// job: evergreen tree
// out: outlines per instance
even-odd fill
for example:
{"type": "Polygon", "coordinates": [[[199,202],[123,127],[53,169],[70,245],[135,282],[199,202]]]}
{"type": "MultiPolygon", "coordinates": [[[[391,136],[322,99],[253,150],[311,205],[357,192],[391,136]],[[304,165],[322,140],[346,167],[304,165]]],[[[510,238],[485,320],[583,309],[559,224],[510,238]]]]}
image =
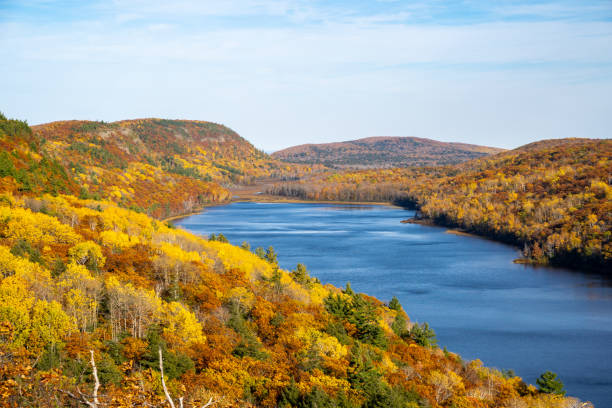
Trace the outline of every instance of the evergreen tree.
{"type": "Polygon", "coordinates": [[[402,307],[397,297],[393,296],[392,300],[390,301],[388,307],[390,308],[388,309],[394,310],[400,312],[402,309],[402,307]]]}
{"type": "Polygon", "coordinates": [[[428,323],[426,322],[420,325],[418,323],[414,324],[409,333],[410,338],[418,344],[425,347],[435,347],[437,344],[437,342],[434,330],[429,327],[428,323]]]}
{"type": "Polygon", "coordinates": [[[278,266],[277,254],[272,246],[270,246],[267,250],[265,255],[265,259],[271,264],[275,266],[278,266]]]}
{"type": "Polygon", "coordinates": [[[562,381],[558,379],[557,374],[550,371],[545,371],[536,381],[536,383],[540,392],[544,393],[561,395],[564,396],[566,392],[564,389],[564,385],[562,381]]]}
{"type": "Polygon", "coordinates": [[[295,269],[291,271],[291,275],[294,280],[298,283],[303,284],[301,285],[306,285],[310,283],[310,277],[307,269],[305,265],[300,263],[298,263],[295,269]]]}
{"type": "Polygon", "coordinates": [[[262,259],[266,260],[266,251],[261,247],[257,247],[255,250],[255,254],[262,259]]]}

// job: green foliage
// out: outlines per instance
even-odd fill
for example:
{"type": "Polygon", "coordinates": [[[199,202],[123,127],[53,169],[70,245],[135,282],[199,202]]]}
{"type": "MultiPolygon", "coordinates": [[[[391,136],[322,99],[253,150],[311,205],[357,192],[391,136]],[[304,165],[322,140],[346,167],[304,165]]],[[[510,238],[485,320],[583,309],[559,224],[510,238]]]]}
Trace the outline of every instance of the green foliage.
{"type": "MultiPolygon", "coordinates": [[[[513,369],[502,369],[501,372],[503,377],[507,379],[509,379],[517,376],[513,369]]],[[[444,349],[446,352],[446,347],[444,349]]]]}
{"type": "Polygon", "coordinates": [[[402,312],[398,312],[391,326],[392,329],[394,333],[400,337],[405,337],[407,334],[407,321],[402,312]]]}
{"type": "Polygon", "coordinates": [[[536,381],[536,383],[540,392],[544,393],[555,394],[564,396],[566,392],[564,389],[564,385],[562,381],[558,379],[557,374],[550,371],[545,371],[536,381]]]}
{"type": "Polygon", "coordinates": [[[282,282],[282,274],[280,270],[281,269],[275,268],[270,278],[266,279],[271,285],[273,291],[277,294],[281,294],[285,286],[282,282]]]}
{"type": "Polygon", "coordinates": [[[102,384],[110,384],[119,385],[122,378],[122,374],[120,370],[114,362],[112,357],[104,353],[99,361],[96,362],[98,373],[99,379],[102,384]]]}
{"type": "Polygon", "coordinates": [[[408,333],[407,326],[407,320],[404,312],[400,303],[395,295],[389,303],[388,306],[391,310],[395,310],[397,313],[395,318],[391,326],[391,327],[395,334],[401,337],[405,337],[408,333]]]}
{"type": "Polygon", "coordinates": [[[336,337],[340,343],[344,345],[348,345],[352,343],[351,337],[349,336],[341,322],[337,321],[332,321],[326,326],[325,332],[330,335],[336,337]]]}
{"type": "Polygon", "coordinates": [[[416,343],[422,346],[427,347],[435,347],[437,344],[437,342],[434,330],[430,328],[427,322],[421,324],[415,323],[412,327],[408,333],[409,337],[416,343]]]}
{"type": "Polygon", "coordinates": [[[348,380],[353,388],[363,391],[368,395],[374,393],[380,385],[382,374],[377,370],[372,362],[371,358],[366,349],[358,343],[353,346],[351,351],[348,380]]]}
{"type": "Polygon", "coordinates": [[[38,263],[44,265],[45,263],[41,253],[37,248],[31,246],[29,242],[23,239],[20,239],[13,245],[10,251],[13,255],[23,257],[28,259],[32,262],[38,263]]]}
{"type": "MultiPolygon", "coordinates": [[[[123,345],[117,341],[108,340],[104,342],[104,349],[106,352],[105,354],[111,358],[115,364],[123,364],[126,360],[122,353],[123,349],[123,345]]],[[[126,333],[120,337],[122,338],[128,335],[126,333]]]]}
{"type": "Polygon", "coordinates": [[[76,131],[80,133],[85,133],[92,132],[106,126],[111,126],[111,124],[109,124],[103,121],[88,121],[90,122],[83,123],[76,131]]]}
{"type": "Polygon", "coordinates": [[[259,340],[253,331],[249,326],[248,322],[238,308],[232,307],[230,310],[231,316],[227,324],[231,328],[241,336],[241,341],[232,352],[232,354],[240,358],[248,356],[256,359],[263,360],[267,358],[268,354],[262,350],[262,346],[259,340]]]}
{"type": "Polygon", "coordinates": [[[379,324],[375,306],[364,298],[362,295],[357,294],[353,296],[352,308],[347,320],[351,323],[355,325],[357,329],[356,337],[362,341],[382,348],[386,347],[386,339],[383,330],[379,324]]]}
{"type": "Polygon", "coordinates": [[[64,273],[66,270],[66,265],[62,259],[60,258],[56,258],[53,263],[51,267],[51,274],[53,277],[57,277],[64,273]]]}
{"type": "Polygon", "coordinates": [[[225,170],[231,174],[236,175],[242,175],[243,173],[242,171],[233,167],[226,165],[218,163],[213,163],[214,166],[221,169],[225,170]]]}
{"type": "Polygon", "coordinates": [[[270,246],[267,250],[266,252],[265,259],[271,264],[275,266],[278,266],[277,254],[272,246],[270,246]]]}
{"type": "Polygon", "coordinates": [[[60,367],[61,363],[62,363],[61,359],[60,348],[58,344],[47,344],[45,347],[43,352],[36,364],[36,369],[43,371],[48,371],[60,367]]]}
{"type": "Polygon", "coordinates": [[[388,307],[390,308],[388,309],[394,310],[398,312],[402,311],[402,307],[397,297],[393,296],[392,300],[390,301],[388,307]]]}
{"type": "Polygon", "coordinates": [[[274,327],[280,327],[285,320],[285,318],[282,313],[278,312],[276,312],[274,316],[270,319],[270,325],[274,327]]]}
{"type": "Polygon", "coordinates": [[[313,387],[309,393],[301,394],[294,380],[292,379],[288,386],[282,389],[279,395],[278,402],[278,408],[352,408],[357,406],[352,404],[343,392],[338,393],[338,395],[334,397],[327,394],[320,387],[313,387]]]}
{"type": "Polygon", "coordinates": [[[312,283],[309,273],[305,265],[301,263],[298,263],[295,269],[291,270],[291,277],[298,283],[306,287],[310,287],[312,283]]]}
{"type": "Polygon", "coordinates": [[[148,346],[139,363],[145,367],[149,367],[159,371],[159,349],[161,346],[164,366],[164,374],[169,380],[181,377],[186,372],[194,369],[195,363],[185,354],[177,351],[175,352],[168,350],[167,345],[160,335],[161,329],[159,326],[151,326],[147,333],[147,338],[148,346]]]}
{"type": "Polygon", "coordinates": [[[355,294],[347,283],[346,294],[351,294],[349,299],[338,294],[330,294],[324,301],[325,306],[327,311],[333,315],[352,324],[356,327],[356,331],[355,338],[366,343],[374,345],[382,348],[386,347],[386,340],[383,330],[379,324],[375,306],[364,298],[361,294],[355,294]]]}
{"type": "MultiPolygon", "coordinates": [[[[184,167],[180,162],[176,161],[173,157],[168,156],[161,159],[161,165],[162,169],[168,172],[191,178],[198,179],[203,179],[203,177],[195,167],[184,167]]],[[[175,144],[173,146],[173,150],[181,150],[179,146],[175,144]]]]}
{"type": "Polygon", "coordinates": [[[121,169],[127,169],[128,163],[122,158],[102,147],[94,146],[79,141],[77,142],[73,142],[67,149],[70,150],[75,151],[88,156],[98,163],[105,164],[109,164],[114,167],[121,169]]]}
{"type": "Polygon", "coordinates": [[[266,260],[266,251],[261,247],[257,247],[255,250],[255,255],[256,255],[262,259],[266,260]]]}
{"type": "Polygon", "coordinates": [[[38,152],[42,143],[32,132],[26,122],[15,120],[7,120],[3,115],[0,119],[0,138],[7,138],[15,146],[21,146],[10,153],[6,150],[0,151],[0,177],[12,177],[15,181],[20,192],[36,192],[56,194],[62,192],[70,192],[68,188],[70,180],[63,166],[56,160],[49,157],[43,153],[40,161],[33,160],[30,152],[20,149],[27,149],[38,152]]]}
{"type": "Polygon", "coordinates": [[[365,347],[357,344],[352,348],[351,353],[348,379],[352,387],[363,392],[366,398],[366,400],[362,407],[375,408],[385,408],[390,407],[395,408],[412,407],[416,407],[420,406],[420,397],[416,392],[395,387],[391,387],[384,381],[381,373],[377,370],[372,362],[372,357],[365,347]]]}
{"type": "Polygon", "coordinates": [[[279,395],[278,402],[279,407],[282,408],[288,407],[286,408],[295,407],[299,403],[300,397],[300,393],[299,389],[296,384],[294,379],[292,378],[290,383],[286,387],[282,389],[279,395]]]}
{"type": "Polygon", "coordinates": [[[217,234],[219,235],[211,234],[209,237],[209,241],[214,241],[226,243],[229,243],[229,240],[221,233],[217,234]]]}
{"type": "Polygon", "coordinates": [[[16,169],[9,153],[3,150],[0,154],[0,177],[5,177],[9,176],[11,177],[15,177],[16,169]]]}
{"type": "Polygon", "coordinates": [[[324,300],[326,310],[333,315],[341,319],[345,319],[350,314],[351,310],[351,302],[347,299],[338,294],[331,294],[326,298],[324,300]]]}

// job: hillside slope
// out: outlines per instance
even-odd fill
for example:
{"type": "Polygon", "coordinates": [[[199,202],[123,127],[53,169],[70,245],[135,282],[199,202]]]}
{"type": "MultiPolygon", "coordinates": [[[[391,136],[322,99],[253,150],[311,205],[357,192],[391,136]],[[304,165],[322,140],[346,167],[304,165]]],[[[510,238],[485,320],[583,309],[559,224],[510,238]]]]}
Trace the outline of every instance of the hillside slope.
{"type": "Polygon", "coordinates": [[[288,148],[271,154],[275,158],[293,163],[320,164],[337,168],[383,168],[421,166],[429,166],[454,164],[503,151],[503,149],[459,143],[447,143],[428,139],[412,137],[371,137],[352,141],[323,144],[307,144],[288,148]]]}
{"type": "Polygon", "coordinates": [[[129,120],[111,123],[84,121],[64,121],[35,126],[31,129],[23,122],[0,117],[0,128],[7,128],[0,135],[0,144],[3,149],[0,165],[5,167],[0,173],[2,191],[21,194],[58,193],[76,194],[83,198],[110,198],[121,205],[161,218],[187,213],[207,204],[227,201],[232,197],[226,187],[236,184],[248,184],[261,178],[290,178],[311,170],[309,166],[291,165],[275,160],[257,149],[229,128],[211,122],[155,119],[129,120]]]}
{"type": "MultiPolygon", "coordinates": [[[[167,162],[169,135],[153,143],[135,139],[149,137],[117,123],[108,134],[107,124],[60,123],[55,130],[38,128],[35,134],[24,122],[0,119],[0,247],[0,406],[7,407],[184,407],[305,407],[351,408],[388,407],[414,408],[461,407],[512,407],[565,408],[578,405],[575,399],[536,390],[516,376],[483,367],[479,360],[470,362],[437,347],[430,327],[411,323],[396,298],[386,304],[363,294],[322,284],[298,264],[292,272],[279,269],[274,248],[250,250],[248,244],[233,247],[222,236],[205,239],[125,208],[125,193],[109,195],[110,200],[81,199],[61,191],[77,192],[95,177],[100,192],[117,186],[109,177],[124,177],[127,190],[138,183],[132,169],[142,165],[139,154],[150,156],[155,177],[140,177],[153,188],[163,188],[163,179],[185,187],[188,179],[207,184],[191,172],[208,165],[191,166],[179,156],[172,156],[174,165],[167,162]],[[63,166],[59,159],[70,160],[85,171],[63,166]],[[63,127],[73,133],[63,139],[63,127]],[[73,155],[60,158],[61,151],[73,155]]],[[[188,143],[211,143],[206,154],[222,146],[231,135],[222,134],[206,141],[201,134],[184,136],[188,143]]],[[[144,190],[148,200],[156,196],[144,190]]]]}
{"type": "Polygon", "coordinates": [[[209,401],[212,407],[327,407],[331,408],[386,407],[512,407],[567,408],[575,400],[540,392],[516,376],[483,367],[479,360],[468,362],[435,346],[430,328],[410,323],[396,298],[387,305],[366,295],[319,284],[300,264],[291,272],[279,269],[274,251],[232,246],[222,238],[207,240],[105,201],[81,200],[71,196],[16,197],[5,193],[0,195],[0,405],[8,407],[79,407],[97,399],[97,407],[168,406],[171,397],[177,406],[198,407],[209,401]],[[166,374],[162,383],[160,357],[166,374]]]}
{"type": "Polygon", "coordinates": [[[568,139],[537,142],[514,150],[452,166],[429,168],[396,169],[332,172],[294,182],[276,184],[268,193],[320,200],[370,201],[396,200],[419,208],[421,217],[439,224],[456,227],[517,245],[524,249],[525,256],[533,262],[543,264],[547,263],[596,269],[609,272],[612,268],[612,189],[610,176],[612,172],[612,140],[568,139]]]}

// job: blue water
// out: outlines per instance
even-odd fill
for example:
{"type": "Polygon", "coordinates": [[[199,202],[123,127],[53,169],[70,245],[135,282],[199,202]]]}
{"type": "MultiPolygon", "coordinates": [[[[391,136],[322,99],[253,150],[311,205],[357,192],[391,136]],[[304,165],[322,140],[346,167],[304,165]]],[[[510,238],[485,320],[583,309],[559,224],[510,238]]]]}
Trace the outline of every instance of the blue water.
{"type": "Polygon", "coordinates": [[[537,377],[547,369],[556,372],[565,384],[568,394],[593,403],[600,408],[612,407],[612,284],[600,277],[563,269],[537,268],[511,263],[520,254],[516,248],[484,239],[450,234],[443,228],[399,223],[414,213],[394,207],[272,203],[234,203],[229,205],[209,208],[204,213],[179,220],[176,224],[197,234],[223,233],[232,243],[250,242],[252,248],[273,246],[278,253],[280,266],[290,270],[299,262],[305,263],[311,273],[325,283],[344,286],[349,280],[354,290],[375,296],[384,301],[396,295],[413,322],[428,322],[435,329],[439,344],[469,360],[479,358],[488,366],[512,370],[534,385],[537,377]]]}

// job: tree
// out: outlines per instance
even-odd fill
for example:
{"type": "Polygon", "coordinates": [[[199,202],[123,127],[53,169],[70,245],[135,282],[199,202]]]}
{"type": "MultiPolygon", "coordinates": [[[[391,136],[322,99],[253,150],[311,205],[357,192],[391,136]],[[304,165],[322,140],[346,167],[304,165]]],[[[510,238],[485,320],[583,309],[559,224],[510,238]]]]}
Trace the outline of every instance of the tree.
{"type": "Polygon", "coordinates": [[[267,249],[266,253],[265,258],[268,262],[274,266],[278,266],[277,254],[272,246],[271,246],[267,249]]]}
{"type": "Polygon", "coordinates": [[[402,307],[397,297],[393,296],[392,300],[390,301],[388,306],[389,308],[390,309],[399,312],[402,310],[402,307]]]}
{"type": "Polygon", "coordinates": [[[100,246],[91,241],[79,243],[73,247],[68,252],[71,260],[79,265],[85,265],[88,269],[96,271],[104,266],[106,259],[103,255],[100,246]]]}
{"type": "Polygon", "coordinates": [[[305,265],[301,263],[298,263],[295,269],[291,271],[291,275],[294,280],[298,283],[304,285],[308,285],[306,284],[310,283],[310,278],[309,273],[305,265]]]}
{"type": "Polygon", "coordinates": [[[410,338],[418,344],[425,347],[436,347],[437,342],[434,330],[429,327],[428,323],[421,324],[415,323],[409,332],[410,338]]]}
{"type": "Polygon", "coordinates": [[[257,247],[255,250],[255,254],[260,258],[265,260],[266,258],[266,251],[261,247],[257,247]]]}
{"type": "Polygon", "coordinates": [[[401,337],[405,336],[407,332],[406,327],[407,327],[407,323],[406,319],[403,314],[404,313],[398,312],[391,326],[391,327],[395,334],[396,334],[401,337]]]}
{"type": "Polygon", "coordinates": [[[564,396],[566,392],[564,389],[564,385],[562,381],[558,379],[557,374],[550,371],[545,371],[536,381],[536,383],[540,392],[550,394],[555,394],[559,395],[564,396]]]}

